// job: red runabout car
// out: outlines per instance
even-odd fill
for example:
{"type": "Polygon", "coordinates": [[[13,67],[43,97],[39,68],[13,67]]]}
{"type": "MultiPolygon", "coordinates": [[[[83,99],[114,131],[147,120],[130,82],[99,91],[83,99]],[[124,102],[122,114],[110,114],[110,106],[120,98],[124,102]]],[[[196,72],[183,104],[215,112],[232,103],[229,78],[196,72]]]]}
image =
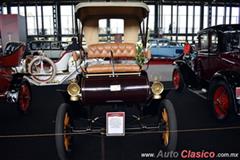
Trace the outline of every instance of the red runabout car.
{"type": "Polygon", "coordinates": [[[5,102],[18,104],[17,105],[18,110],[22,113],[28,113],[30,108],[31,100],[31,89],[30,84],[26,80],[23,73],[18,73],[17,69],[16,68],[20,63],[25,51],[26,46],[22,43],[16,42],[9,42],[6,46],[4,51],[0,54],[0,103],[5,102]]]}

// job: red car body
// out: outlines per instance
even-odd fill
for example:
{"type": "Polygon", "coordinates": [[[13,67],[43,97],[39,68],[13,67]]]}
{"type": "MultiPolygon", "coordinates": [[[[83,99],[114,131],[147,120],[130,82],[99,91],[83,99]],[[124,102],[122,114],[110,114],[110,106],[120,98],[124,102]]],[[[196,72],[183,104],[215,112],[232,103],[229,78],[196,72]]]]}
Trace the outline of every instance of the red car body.
{"type": "Polygon", "coordinates": [[[202,74],[200,78],[207,81],[211,80],[211,79],[216,72],[221,71],[229,71],[229,70],[240,73],[240,51],[238,47],[240,47],[239,41],[240,33],[240,25],[218,25],[220,26],[211,27],[203,30],[199,32],[198,37],[199,42],[198,51],[198,55],[195,61],[195,70],[201,69],[202,74]],[[206,43],[203,39],[208,36],[208,43],[206,43]],[[206,44],[208,46],[202,46],[206,44]],[[239,42],[234,42],[234,41],[238,41],[239,42]]]}
{"type": "Polygon", "coordinates": [[[5,51],[1,53],[0,58],[0,98],[1,102],[4,102],[17,103],[19,111],[25,113],[29,111],[30,104],[31,100],[31,91],[29,83],[24,79],[24,74],[20,73],[19,74],[15,68],[16,67],[20,64],[21,59],[23,56],[25,51],[25,47],[26,46],[21,43],[15,42],[11,42],[6,45],[5,51]]]}
{"type": "Polygon", "coordinates": [[[217,119],[223,119],[227,117],[231,111],[235,111],[240,116],[240,24],[233,24],[231,25],[220,25],[211,27],[201,30],[198,34],[198,42],[197,51],[198,55],[194,60],[194,67],[190,67],[183,61],[175,61],[176,67],[173,73],[173,83],[176,90],[181,91],[185,86],[195,89],[200,89],[205,88],[208,92],[208,99],[213,109],[215,115],[217,119]]]}

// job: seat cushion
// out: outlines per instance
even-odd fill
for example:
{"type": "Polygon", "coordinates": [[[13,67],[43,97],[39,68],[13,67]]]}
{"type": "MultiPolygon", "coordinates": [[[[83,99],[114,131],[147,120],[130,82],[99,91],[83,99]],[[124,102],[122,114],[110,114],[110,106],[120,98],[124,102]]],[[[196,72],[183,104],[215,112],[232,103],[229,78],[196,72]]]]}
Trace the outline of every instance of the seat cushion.
{"type": "Polygon", "coordinates": [[[103,43],[101,44],[93,44],[88,46],[88,53],[87,57],[90,58],[110,58],[111,56],[111,51],[113,54],[113,58],[135,58],[136,54],[136,45],[132,43],[103,43]]]}
{"type": "MultiPolygon", "coordinates": [[[[97,64],[89,66],[86,69],[87,73],[111,73],[113,72],[113,68],[112,64],[97,64]]],[[[116,73],[133,72],[140,72],[140,70],[141,70],[139,65],[135,64],[115,64],[114,67],[114,72],[116,73]]]]}

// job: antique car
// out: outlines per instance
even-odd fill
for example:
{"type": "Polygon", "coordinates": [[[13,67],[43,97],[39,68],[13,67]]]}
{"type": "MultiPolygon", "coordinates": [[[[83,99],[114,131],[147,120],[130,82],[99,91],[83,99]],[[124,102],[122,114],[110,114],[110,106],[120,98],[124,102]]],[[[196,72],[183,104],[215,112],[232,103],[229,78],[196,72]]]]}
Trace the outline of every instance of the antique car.
{"type": "Polygon", "coordinates": [[[30,74],[27,78],[29,82],[30,82],[35,85],[57,85],[62,84],[76,77],[77,73],[75,67],[79,67],[80,61],[77,62],[73,61],[72,55],[77,53],[70,51],[65,51],[61,42],[55,41],[33,41],[29,43],[29,48],[31,52],[31,54],[26,56],[23,66],[23,72],[26,72],[30,74]]]}
{"type": "Polygon", "coordinates": [[[149,45],[152,55],[152,56],[161,58],[166,59],[178,59],[181,55],[182,57],[183,51],[183,47],[180,43],[172,41],[166,38],[154,38],[156,39],[152,39],[148,40],[149,45]]]}
{"type": "Polygon", "coordinates": [[[172,88],[172,73],[174,69],[174,66],[172,65],[175,60],[182,59],[183,57],[183,48],[181,44],[177,42],[171,41],[169,39],[165,38],[153,38],[148,40],[147,49],[148,47],[151,53],[151,58],[144,66],[144,68],[148,74],[149,79],[150,81],[154,81],[154,77],[158,76],[160,81],[164,83],[165,87],[170,88],[168,89],[172,88]]]}
{"type": "Polygon", "coordinates": [[[226,118],[233,111],[239,115],[240,111],[240,100],[239,102],[240,94],[240,24],[234,24],[232,25],[220,25],[207,28],[199,31],[198,35],[197,56],[194,61],[194,69],[192,69],[182,61],[175,61],[176,67],[173,73],[173,84],[176,90],[181,91],[184,87],[188,87],[194,89],[201,89],[203,88],[208,91],[208,99],[210,103],[211,108],[214,114],[217,119],[222,120],[226,118]]]}
{"type": "Polygon", "coordinates": [[[18,73],[16,68],[20,63],[21,59],[24,54],[25,50],[25,45],[21,43],[17,42],[9,42],[2,53],[0,53],[0,102],[5,102],[17,104],[17,109],[22,113],[28,113],[30,109],[31,101],[31,89],[30,85],[26,79],[25,80],[24,75],[26,74],[18,73]]]}
{"type": "Polygon", "coordinates": [[[70,159],[74,144],[74,136],[79,136],[85,134],[99,134],[109,136],[128,136],[129,134],[146,132],[159,134],[160,142],[165,150],[174,150],[177,143],[177,125],[175,111],[171,101],[165,98],[166,92],[162,83],[157,78],[152,82],[149,81],[147,72],[142,67],[145,62],[150,59],[149,52],[145,50],[147,40],[145,35],[147,35],[147,29],[149,8],[145,3],[141,2],[81,2],[76,7],[76,16],[81,21],[82,25],[80,36],[85,38],[86,42],[86,49],[81,51],[80,58],[82,61],[81,70],[74,80],[69,83],[66,90],[61,91],[66,101],[59,106],[56,117],[55,132],[56,147],[59,158],[62,160],[70,159]],[[100,43],[99,30],[99,21],[103,19],[119,19],[123,21],[124,28],[123,41],[119,42],[113,42],[109,41],[100,43]],[[140,34],[142,45],[136,45],[140,34]]]}

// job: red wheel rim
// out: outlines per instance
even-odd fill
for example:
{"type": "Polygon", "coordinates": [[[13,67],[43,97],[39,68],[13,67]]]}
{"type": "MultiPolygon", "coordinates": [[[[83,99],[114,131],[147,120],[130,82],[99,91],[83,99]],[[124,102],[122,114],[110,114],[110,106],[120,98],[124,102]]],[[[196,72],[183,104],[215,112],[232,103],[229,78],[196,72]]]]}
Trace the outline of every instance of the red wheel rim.
{"type": "Polygon", "coordinates": [[[225,90],[224,86],[219,86],[221,87],[218,87],[215,91],[213,99],[214,107],[215,112],[217,117],[220,119],[224,118],[227,115],[230,103],[229,96],[226,89],[225,90]]]}
{"type": "Polygon", "coordinates": [[[180,79],[180,74],[176,69],[173,74],[173,84],[176,90],[177,89],[178,89],[180,85],[180,81],[181,77],[180,79]]]}
{"type": "Polygon", "coordinates": [[[27,84],[23,84],[20,86],[19,95],[19,106],[21,111],[26,112],[28,110],[30,103],[31,98],[30,94],[30,90],[28,85],[27,84]]]}

